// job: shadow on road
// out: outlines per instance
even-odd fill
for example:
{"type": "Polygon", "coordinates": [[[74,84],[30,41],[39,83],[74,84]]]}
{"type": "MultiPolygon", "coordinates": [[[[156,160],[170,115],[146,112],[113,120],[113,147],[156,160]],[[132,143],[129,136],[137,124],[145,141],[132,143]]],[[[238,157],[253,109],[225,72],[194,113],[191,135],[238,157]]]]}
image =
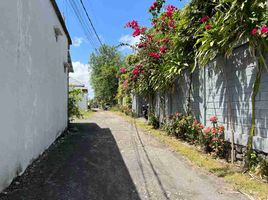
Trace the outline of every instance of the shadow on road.
{"type": "Polygon", "coordinates": [[[8,199],[17,200],[15,199],[40,200],[46,199],[53,200],[72,200],[70,199],[80,200],[139,200],[140,198],[119,150],[119,149],[110,129],[103,129],[94,123],[77,123],[72,125],[77,127],[78,131],[61,138],[55,145],[51,146],[49,150],[29,167],[22,176],[13,181],[13,184],[6,190],[7,194],[0,196],[0,199],[8,199]]]}

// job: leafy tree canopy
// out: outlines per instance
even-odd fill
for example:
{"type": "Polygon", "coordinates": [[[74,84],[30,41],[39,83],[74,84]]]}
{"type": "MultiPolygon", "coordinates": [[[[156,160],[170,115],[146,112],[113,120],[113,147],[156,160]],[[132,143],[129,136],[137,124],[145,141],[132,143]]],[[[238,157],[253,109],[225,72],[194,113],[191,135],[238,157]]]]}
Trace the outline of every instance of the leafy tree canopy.
{"type": "Polygon", "coordinates": [[[111,103],[111,104],[115,103],[115,98],[117,93],[118,83],[117,73],[119,69],[119,66],[123,65],[122,64],[122,59],[120,54],[116,48],[112,46],[104,45],[99,48],[99,50],[95,52],[90,55],[90,67],[92,72],[91,75],[91,84],[93,88],[95,96],[95,99],[101,104],[107,103],[111,103]]]}

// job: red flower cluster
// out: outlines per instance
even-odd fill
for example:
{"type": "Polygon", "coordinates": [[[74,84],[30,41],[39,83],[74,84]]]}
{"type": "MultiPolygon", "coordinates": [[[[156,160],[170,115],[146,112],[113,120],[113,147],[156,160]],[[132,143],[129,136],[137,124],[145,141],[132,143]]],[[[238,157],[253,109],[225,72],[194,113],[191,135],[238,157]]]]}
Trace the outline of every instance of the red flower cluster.
{"type": "Polygon", "coordinates": [[[128,22],[126,25],[126,27],[130,27],[134,29],[139,28],[138,22],[134,20],[132,22],[128,22]]]}
{"type": "Polygon", "coordinates": [[[165,11],[164,16],[169,17],[167,18],[171,18],[172,17],[174,12],[176,9],[176,7],[172,5],[167,5],[169,6],[166,6],[165,10],[166,8],[166,13],[165,11]]]}
{"type": "Polygon", "coordinates": [[[208,30],[212,29],[212,25],[209,23],[206,22],[208,22],[209,21],[209,17],[206,15],[207,16],[203,16],[200,21],[203,23],[207,23],[208,24],[205,25],[205,29],[208,30]]]}
{"type": "Polygon", "coordinates": [[[211,128],[209,127],[205,127],[203,130],[204,135],[205,134],[208,134],[211,130],[211,128]]]}
{"type": "Polygon", "coordinates": [[[120,72],[121,74],[125,74],[126,73],[126,69],[122,67],[121,69],[120,67],[120,72]]]}
{"type": "Polygon", "coordinates": [[[213,123],[217,123],[217,117],[215,116],[211,116],[210,119],[211,122],[213,123]]]}
{"type": "Polygon", "coordinates": [[[203,23],[207,22],[209,19],[209,17],[207,16],[203,16],[200,21],[203,23]]]}
{"type": "Polygon", "coordinates": [[[143,66],[141,65],[136,65],[132,71],[131,74],[133,75],[133,79],[136,80],[139,76],[140,74],[144,74],[143,66]]]}
{"type": "Polygon", "coordinates": [[[149,11],[153,16],[153,18],[157,17],[162,7],[165,2],[165,0],[157,0],[149,7],[149,11]]]}
{"type": "Polygon", "coordinates": [[[156,59],[160,59],[160,57],[161,57],[159,53],[149,53],[149,56],[156,59]]]}
{"type": "Polygon", "coordinates": [[[139,26],[137,21],[133,20],[132,22],[128,22],[126,25],[126,27],[130,28],[129,27],[133,29],[134,31],[132,35],[133,35],[133,37],[139,36],[139,35],[144,33],[146,31],[146,27],[141,27],[139,26]]]}
{"type": "Polygon", "coordinates": [[[167,49],[167,48],[163,46],[161,47],[160,48],[160,53],[165,53],[167,49]]]}
{"type": "Polygon", "coordinates": [[[224,125],[221,125],[219,128],[219,132],[223,132],[225,129],[224,125]]]}
{"type": "Polygon", "coordinates": [[[256,36],[259,32],[260,36],[262,34],[267,34],[268,32],[268,27],[267,26],[262,26],[259,30],[258,28],[254,28],[251,30],[251,34],[254,36],[256,36]]]}
{"type": "Polygon", "coordinates": [[[211,24],[207,24],[205,27],[206,30],[210,30],[212,28],[211,24]]]}
{"type": "Polygon", "coordinates": [[[258,30],[257,28],[253,28],[251,32],[252,35],[255,36],[257,34],[258,30]]]}
{"type": "Polygon", "coordinates": [[[203,129],[204,127],[205,126],[196,119],[194,119],[193,127],[200,128],[198,129],[203,129]]]}
{"type": "Polygon", "coordinates": [[[134,36],[132,37],[134,37],[138,36],[146,31],[146,28],[144,27],[140,28],[138,28],[134,29],[134,31],[132,35],[134,36]]]}
{"type": "Polygon", "coordinates": [[[166,6],[165,9],[167,12],[174,12],[176,9],[176,7],[170,4],[166,6]]]}
{"type": "Polygon", "coordinates": [[[224,125],[218,126],[217,121],[217,117],[215,116],[210,117],[210,119],[213,125],[212,129],[211,127],[207,127],[203,128],[202,133],[203,131],[203,143],[205,146],[210,148],[209,152],[214,152],[216,155],[221,156],[222,156],[224,148],[224,129],[225,131],[224,125]]]}
{"type": "Polygon", "coordinates": [[[268,27],[267,26],[263,26],[263,28],[262,26],[260,30],[262,34],[264,34],[268,32],[268,27]]]}
{"type": "Polygon", "coordinates": [[[139,73],[138,69],[133,69],[132,71],[132,75],[138,75],[139,73]]]}
{"type": "Polygon", "coordinates": [[[150,6],[149,10],[152,11],[157,9],[158,4],[159,3],[155,2],[150,6]]]}

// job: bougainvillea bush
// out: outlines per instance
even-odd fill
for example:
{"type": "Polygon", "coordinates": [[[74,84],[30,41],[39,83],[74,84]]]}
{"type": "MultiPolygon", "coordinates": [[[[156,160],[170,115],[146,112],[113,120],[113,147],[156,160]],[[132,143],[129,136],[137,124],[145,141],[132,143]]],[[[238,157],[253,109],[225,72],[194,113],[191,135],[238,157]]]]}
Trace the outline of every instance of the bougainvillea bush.
{"type": "Polygon", "coordinates": [[[225,152],[224,149],[225,145],[224,136],[224,126],[218,124],[218,121],[216,116],[212,116],[210,119],[212,126],[204,127],[202,131],[202,135],[201,137],[200,144],[205,148],[206,152],[213,152],[216,156],[223,157],[225,152]]]}
{"type": "Polygon", "coordinates": [[[165,119],[163,124],[162,129],[166,131],[167,134],[186,141],[192,144],[196,145],[200,145],[205,152],[210,153],[218,157],[224,157],[225,148],[224,135],[224,126],[218,124],[217,116],[212,116],[210,119],[212,126],[208,126],[206,127],[197,120],[193,116],[189,115],[184,115],[180,113],[175,113],[174,115],[170,115],[169,117],[165,119]]]}
{"type": "Polygon", "coordinates": [[[145,27],[141,25],[136,20],[132,20],[126,23],[125,27],[133,30],[132,35],[135,37],[140,37],[140,41],[135,48],[136,63],[133,63],[132,70],[128,71],[130,78],[128,82],[136,93],[144,94],[148,95],[163,91],[171,87],[174,81],[185,73],[193,72],[197,66],[204,66],[219,54],[227,57],[231,55],[234,48],[239,44],[244,42],[248,42],[252,51],[255,55],[259,56],[263,64],[263,54],[268,51],[267,39],[268,31],[268,22],[267,5],[265,0],[242,1],[237,0],[233,1],[226,0],[218,1],[210,0],[206,1],[200,0],[193,0],[183,8],[179,9],[172,5],[165,5],[166,1],[162,0],[157,0],[149,6],[148,11],[152,14],[151,23],[152,27],[145,27]],[[138,70],[136,66],[142,66],[142,70],[138,70]]]}
{"type": "MultiPolygon", "coordinates": [[[[135,51],[134,55],[135,59],[126,71],[127,77],[121,81],[122,88],[133,93],[139,94],[145,97],[149,101],[150,107],[150,111],[154,116],[154,98],[156,94],[163,95],[174,86],[174,82],[181,77],[189,76],[189,80],[191,80],[191,75],[196,69],[207,66],[207,63],[219,55],[224,59],[231,57],[234,49],[239,45],[247,42],[251,53],[257,60],[256,75],[252,92],[252,123],[247,146],[249,159],[252,152],[252,139],[255,133],[255,100],[258,93],[261,78],[264,69],[268,70],[267,64],[265,60],[265,56],[268,52],[268,23],[267,0],[247,0],[243,1],[239,0],[192,0],[184,8],[180,9],[172,5],[166,4],[166,0],[157,0],[148,5],[148,10],[151,14],[151,27],[145,27],[139,24],[139,22],[132,19],[124,26],[131,29],[133,37],[140,37],[140,42],[134,47],[135,51]]],[[[213,143],[210,148],[219,155],[221,151],[222,139],[218,137],[213,137],[214,132],[220,131],[216,124],[204,138],[204,141],[213,139],[213,143]]],[[[196,131],[192,131],[194,135],[187,139],[193,143],[196,131]]],[[[187,81],[184,84],[188,84],[189,92],[191,94],[191,81],[187,81]]],[[[187,111],[190,111],[191,102],[187,102],[187,111]]],[[[188,126],[184,124],[180,127],[188,126]]],[[[191,101],[190,97],[187,101],[191,101]]]]}

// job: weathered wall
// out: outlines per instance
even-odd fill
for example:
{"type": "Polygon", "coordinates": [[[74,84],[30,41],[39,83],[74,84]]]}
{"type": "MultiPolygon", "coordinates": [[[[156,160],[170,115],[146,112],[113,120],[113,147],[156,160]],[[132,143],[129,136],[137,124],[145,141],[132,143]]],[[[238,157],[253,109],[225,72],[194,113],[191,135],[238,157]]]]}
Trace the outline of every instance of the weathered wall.
{"type": "Polygon", "coordinates": [[[88,93],[86,92],[82,92],[82,96],[81,101],[78,102],[78,105],[80,109],[84,111],[88,109],[88,93]]]}
{"type": "Polygon", "coordinates": [[[132,111],[138,115],[136,116],[142,116],[142,107],[143,105],[147,105],[147,101],[146,103],[145,99],[138,95],[132,95],[132,111]]]}
{"type": "Polygon", "coordinates": [[[67,60],[67,55],[68,45],[67,38],[62,30],[63,35],[56,40],[54,30],[55,25],[61,28],[59,21],[49,0],[4,0],[0,2],[0,23],[1,27],[0,34],[0,39],[1,43],[0,48],[0,84],[1,88],[0,109],[0,120],[1,124],[0,139],[0,191],[9,184],[12,179],[18,174],[22,173],[32,160],[38,157],[55,139],[67,127],[67,73],[64,72],[63,62],[67,60]]]}
{"type": "MultiPolygon", "coordinates": [[[[228,128],[226,137],[230,138],[231,123],[233,125],[235,136],[235,143],[243,145],[246,145],[251,125],[251,118],[252,114],[251,109],[252,108],[251,103],[252,90],[256,75],[256,61],[250,54],[246,45],[243,45],[234,51],[234,57],[224,61],[222,58],[217,58],[217,61],[211,62],[205,72],[205,80],[204,84],[206,85],[206,100],[205,119],[208,125],[210,115],[217,115],[220,123],[223,123],[228,128]]],[[[263,71],[260,88],[260,91],[257,96],[256,103],[256,134],[254,137],[254,148],[264,152],[268,153],[268,131],[267,127],[268,107],[268,90],[267,86],[268,80],[268,76],[267,71],[263,71]]]]}
{"type": "MultiPolygon", "coordinates": [[[[246,44],[236,49],[232,58],[225,60],[218,58],[213,61],[205,68],[203,68],[193,74],[192,78],[191,99],[191,113],[195,116],[205,125],[211,125],[209,118],[213,115],[217,115],[220,123],[224,124],[227,128],[226,135],[226,139],[230,139],[231,124],[234,124],[235,140],[235,144],[246,145],[251,124],[251,98],[253,85],[256,75],[256,62],[249,52],[246,44]]],[[[256,106],[256,134],[253,141],[255,149],[268,153],[268,74],[265,70],[262,75],[259,95],[257,95],[256,106]]],[[[165,96],[165,111],[167,115],[177,112],[185,113],[187,108],[187,100],[189,96],[189,83],[189,75],[176,81],[174,88],[170,88],[169,92],[165,96]]],[[[163,111],[159,110],[160,105],[159,101],[160,97],[157,95],[156,106],[157,114],[161,117],[163,111]]]]}

